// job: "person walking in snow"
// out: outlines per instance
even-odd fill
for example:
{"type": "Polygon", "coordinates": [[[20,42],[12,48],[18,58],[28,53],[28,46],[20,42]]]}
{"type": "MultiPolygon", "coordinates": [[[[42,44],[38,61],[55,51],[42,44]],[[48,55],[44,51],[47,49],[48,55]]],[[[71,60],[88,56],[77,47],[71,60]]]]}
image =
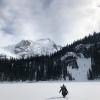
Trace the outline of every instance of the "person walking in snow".
{"type": "Polygon", "coordinates": [[[68,91],[65,85],[63,84],[61,87],[60,91],[59,92],[59,93],[62,92],[62,95],[64,99],[68,93],[68,91]]]}

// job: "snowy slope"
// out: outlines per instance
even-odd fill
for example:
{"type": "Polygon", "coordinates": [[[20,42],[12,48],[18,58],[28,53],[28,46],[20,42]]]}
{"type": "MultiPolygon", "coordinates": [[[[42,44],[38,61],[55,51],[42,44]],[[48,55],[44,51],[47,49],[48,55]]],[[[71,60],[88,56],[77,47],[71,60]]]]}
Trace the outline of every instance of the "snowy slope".
{"type": "MultiPolygon", "coordinates": [[[[87,75],[90,68],[91,70],[91,58],[85,58],[83,54],[82,53],[68,52],[61,58],[62,63],[64,63],[67,69],[67,73],[71,76],[73,80],[78,81],[84,81],[88,80],[88,75],[87,75]]],[[[68,77],[65,78],[69,80],[69,75],[68,77]]]]}
{"type": "Polygon", "coordinates": [[[37,83],[9,83],[11,84],[7,83],[9,84],[6,83],[2,84],[1,82],[0,87],[0,100],[100,100],[100,82],[42,82],[44,83],[41,82],[37,83]],[[59,91],[62,84],[65,84],[66,85],[69,92],[69,95],[64,99],[60,93],[59,95],[59,91]]]}
{"type": "Polygon", "coordinates": [[[7,59],[14,58],[18,58],[18,56],[14,54],[9,52],[10,51],[3,50],[5,49],[0,48],[0,58],[9,58],[7,59]]]}
{"type": "Polygon", "coordinates": [[[18,43],[17,44],[6,47],[4,49],[21,57],[26,57],[24,58],[37,55],[49,55],[55,52],[56,52],[61,49],[61,47],[57,45],[52,41],[49,39],[42,39],[38,40],[34,42],[30,40],[23,40],[18,43]]]}
{"type": "Polygon", "coordinates": [[[88,72],[90,67],[91,69],[91,58],[86,59],[88,58],[79,58],[76,60],[78,65],[78,69],[74,68],[71,67],[73,66],[68,66],[67,69],[70,74],[71,74],[72,78],[76,80],[77,81],[83,81],[88,80],[87,78],[87,76],[88,72]]]}

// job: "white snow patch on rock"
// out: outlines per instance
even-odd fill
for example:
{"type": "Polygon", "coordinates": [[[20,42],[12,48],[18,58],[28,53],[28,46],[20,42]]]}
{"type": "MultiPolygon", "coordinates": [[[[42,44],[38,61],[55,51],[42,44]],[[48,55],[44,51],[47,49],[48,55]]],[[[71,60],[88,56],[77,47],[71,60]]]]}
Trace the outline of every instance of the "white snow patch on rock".
{"type": "Polygon", "coordinates": [[[74,68],[71,67],[73,66],[68,66],[67,68],[68,72],[72,75],[72,79],[73,78],[77,81],[83,81],[88,80],[87,77],[88,71],[91,67],[91,58],[79,58],[76,60],[79,68],[78,69],[74,68]]]}

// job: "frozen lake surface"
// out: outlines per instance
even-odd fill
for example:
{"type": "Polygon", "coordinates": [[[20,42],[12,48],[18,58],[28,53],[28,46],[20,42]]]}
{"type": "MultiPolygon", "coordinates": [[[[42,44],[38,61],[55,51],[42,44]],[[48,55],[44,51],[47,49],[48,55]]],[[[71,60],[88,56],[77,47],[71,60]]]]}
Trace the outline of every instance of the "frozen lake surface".
{"type": "Polygon", "coordinates": [[[39,82],[37,83],[0,83],[0,100],[100,100],[100,82],[39,82]],[[61,94],[59,94],[60,87],[63,83],[65,84],[69,92],[69,95],[64,99],[61,94]]]}

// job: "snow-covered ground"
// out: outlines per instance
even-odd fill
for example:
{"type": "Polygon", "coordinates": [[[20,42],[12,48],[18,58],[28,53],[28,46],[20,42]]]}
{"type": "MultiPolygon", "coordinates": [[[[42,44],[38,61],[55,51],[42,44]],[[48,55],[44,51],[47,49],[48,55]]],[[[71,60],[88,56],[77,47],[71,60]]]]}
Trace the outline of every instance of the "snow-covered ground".
{"type": "Polygon", "coordinates": [[[0,83],[0,100],[100,100],[100,82],[39,82],[37,83],[0,83]],[[60,93],[59,95],[59,91],[60,87],[63,83],[67,86],[69,93],[69,95],[64,99],[60,93]]]}

